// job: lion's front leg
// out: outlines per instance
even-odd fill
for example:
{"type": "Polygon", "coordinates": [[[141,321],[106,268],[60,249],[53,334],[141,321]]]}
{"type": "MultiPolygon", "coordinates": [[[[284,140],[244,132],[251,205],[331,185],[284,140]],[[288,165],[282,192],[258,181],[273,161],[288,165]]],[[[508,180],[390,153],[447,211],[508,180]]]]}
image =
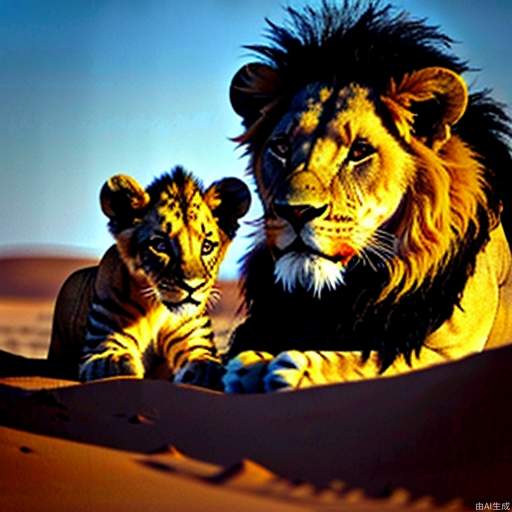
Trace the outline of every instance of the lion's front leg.
{"type": "Polygon", "coordinates": [[[402,375],[415,370],[430,367],[436,364],[446,362],[446,358],[428,347],[423,347],[419,355],[412,354],[409,361],[402,354],[396,358],[394,362],[383,371],[380,362],[379,354],[373,350],[368,357],[364,359],[361,352],[336,351],[308,351],[302,352],[294,350],[282,352],[269,363],[263,380],[265,392],[296,389],[319,385],[347,382],[402,375]]]}
{"type": "Polygon", "coordinates": [[[264,387],[266,392],[298,389],[312,386],[343,382],[351,379],[348,375],[353,375],[364,363],[359,353],[348,353],[332,351],[305,351],[290,350],[281,353],[269,363],[264,380],[264,387]]]}
{"type": "Polygon", "coordinates": [[[345,380],[343,373],[346,363],[341,352],[300,351],[292,350],[280,353],[275,357],[266,352],[246,351],[241,353],[229,361],[226,366],[226,372],[223,378],[224,388],[227,393],[248,393],[282,391],[336,382],[341,382],[345,380]]]}
{"type": "Polygon", "coordinates": [[[245,393],[281,391],[304,388],[314,386],[358,380],[380,376],[380,369],[377,353],[372,353],[366,361],[359,352],[323,351],[303,351],[291,350],[280,353],[275,358],[265,352],[246,351],[231,359],[226,366],[226,373],[223,378],[225,391],[232,393],[245,393]]]}

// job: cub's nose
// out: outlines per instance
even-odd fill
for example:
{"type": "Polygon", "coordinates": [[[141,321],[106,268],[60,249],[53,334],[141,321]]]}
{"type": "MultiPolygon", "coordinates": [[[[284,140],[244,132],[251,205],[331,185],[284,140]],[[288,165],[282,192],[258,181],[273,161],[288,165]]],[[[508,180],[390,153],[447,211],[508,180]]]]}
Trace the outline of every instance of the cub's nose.
{"type": "Polygon", "coordinates": [[[206,279],[200,278],[184,278],[181,283],[183,288],[190,292],[192,292],[199,289],[205,285],[206,283],[206,279]]]}
{"type": "Polygon", "coordinates": [[[323,214],[327,210],[327,205],[316,207],[306,204],[290,204],[277,201],[273,203],[274,212],[280,217],[288,221],[296,231],[299,231],[306,223],[323,214]]]}

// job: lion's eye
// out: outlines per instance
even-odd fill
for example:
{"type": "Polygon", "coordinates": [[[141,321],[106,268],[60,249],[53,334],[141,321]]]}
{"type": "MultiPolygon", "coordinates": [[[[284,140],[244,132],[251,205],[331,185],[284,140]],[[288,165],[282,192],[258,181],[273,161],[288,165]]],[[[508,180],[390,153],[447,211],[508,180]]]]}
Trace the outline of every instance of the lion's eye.
{"type": "Polygon", "coordinates": [[[269,152],[282,161],[286,161],[288,159],[290,151],[290,145],[288,140],[283,136],[278,136],[268,142],[268,148],[269,152]]]}
{"type": "Polygon", "coordinates": [[[219,244],[206,239],[203,243],[201,251],[202,255],[210,255],[219,244]]]}
{"type": "Polygon", "coordinates": [[[375,153],[375,148],[369,144],[366,140],[362,139],[356,139],[353,143],[351,147],[348,155],[347,160],[357,163],[365,159],[374,153],[375,153]]]}
{"type": "Polygon", "coordinates": [[[168,244],[167,243],[164,239],[160,238],[155,238],[150,240],[148,246],[152,249],[157,252],[163,253],[167,252],[168,248],[168,244]]]}

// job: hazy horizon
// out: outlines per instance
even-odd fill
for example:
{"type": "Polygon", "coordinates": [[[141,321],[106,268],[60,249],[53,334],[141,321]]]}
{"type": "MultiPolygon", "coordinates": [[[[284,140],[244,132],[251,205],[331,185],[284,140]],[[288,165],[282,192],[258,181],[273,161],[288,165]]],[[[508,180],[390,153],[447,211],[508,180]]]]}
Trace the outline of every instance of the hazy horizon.
{"type": "MultiPolygon", "coordinates": [[[[77,251],[78,256],[100,257],[112,242],[97,200],[100,187],[110,175],[121,172],[133,175],[145,186],[155,177],[179,163],[202,178],[205,184],[226,175],[237,176],[252,184],[244,172],[248,162],[230,139],[241,132],[240,120],[230,108],[228,94],[230,80],[239,67],[251,59],[241,46],[264,41],[265,16],[277,22],[283,21],[282,3],[272,0],[199,0],[188,2],[97,0],[73,2],[65,1],[0,1],[0,33],[2,37],[0,83],[2,97],[0,125],[2,186],[0,201],[0,255],[30,248],[58,248],[77,251]]],[[[473,88],[493,87],[495,98],[512,105],[512,75],[507,65],[512,44],[512,1],[404,0],[393,2],[417,17],[425,17],[458,42],[454,51],[481,72],[465,75],[473,88]]],[[[223,267],[222,277],[235,277],[237,262],[247,246],[250,228],[244,225],[223,267]]],[[[245,221],[259,216],[259,202],[253,193],[253,207],[245,221]]],[[[312,2],[301,1],[288,3],[297,7],[312,2]]]]}

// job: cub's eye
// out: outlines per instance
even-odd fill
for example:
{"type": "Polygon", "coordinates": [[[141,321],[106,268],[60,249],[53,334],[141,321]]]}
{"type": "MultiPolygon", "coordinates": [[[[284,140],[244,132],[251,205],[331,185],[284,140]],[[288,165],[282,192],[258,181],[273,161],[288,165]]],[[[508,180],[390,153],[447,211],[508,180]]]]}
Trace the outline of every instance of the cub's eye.
{"type": "Polygon", "coordinates": [[[357,163],[360,162],[370,156],[376,151],[374,147],[369,144],[366,140],[362,139],[356,139],[353,143],[351,147],[348,155],[347,160],[357,163]]]}
{"type": "Polygon", "coordinates": [[[219,244],[217,242],[213,242],[209,240],[204,240],[201,251],[202,255],[210,255],[219,244]]]}
{"type": "Polygon", "coordinates": [[[270,153],[282,161],[286,161],[288,159],[290,151],[290,144],[288,140],[283,136],[278,136],[273,139],[269,141],[268,146],[267,146],[270,153]]]}
{"type": "Polygon", "coordinates": [[[163,253],[167,252],[168,248],[168,244],[167,243],[164,239],[159,238],[155,238],[151,240],[150,240],[148,245],[150,249],[151,249],[157,252],[163,253]]]}

